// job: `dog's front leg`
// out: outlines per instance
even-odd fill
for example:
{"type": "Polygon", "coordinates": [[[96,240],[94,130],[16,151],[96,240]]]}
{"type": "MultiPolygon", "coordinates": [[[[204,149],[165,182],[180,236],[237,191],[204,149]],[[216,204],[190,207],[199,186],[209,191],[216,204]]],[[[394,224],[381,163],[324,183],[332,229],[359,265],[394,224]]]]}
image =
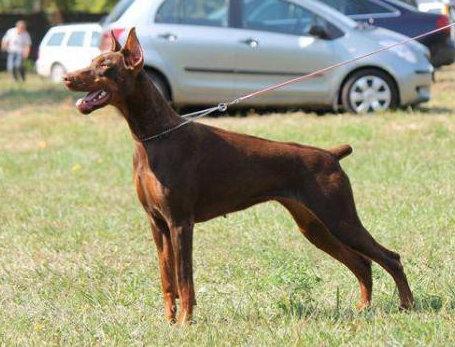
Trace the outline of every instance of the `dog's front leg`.
{"type": "Polygon", "coordinates": [[[193,222],[189,221],[184,221],[186,222],[177,223],[170,225],[170,229],[175,265],[175,270],[177,281],[180,300],[180,311],[178,316],[177,323],[182,324],[191,323],[194,303],[195,305],[195,299],[193,279],[192,256],[193,228],[193,222]]]}
{"type": "Polygon", "coordinates": [[[161,277],[162,288],[165,306],[165,317],[169,322],[174,323],[176,314],[176,307],[177,287],[175,282],[174,259],[170,232],[166,223],[162,220],[150,218],[150,221],[153,237],[157,247],[159,262],[161,277]]]}

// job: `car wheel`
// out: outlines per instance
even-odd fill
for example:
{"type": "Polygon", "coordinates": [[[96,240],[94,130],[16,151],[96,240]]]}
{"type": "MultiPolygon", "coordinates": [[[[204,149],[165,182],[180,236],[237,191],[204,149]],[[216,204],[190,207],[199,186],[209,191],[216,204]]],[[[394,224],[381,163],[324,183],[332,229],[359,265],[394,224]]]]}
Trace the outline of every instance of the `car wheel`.
{"type": "Polygon", "coordinates": [[[63,77],[66,73],[66,71],[64,67],[60,64],[58,63],[54,63],[51,69],[50,75],[50,79],[55,83],[61,83],[63,79],[63,77]]]}
{"type": "Polygon", "coordinates": [[[158,74],[154,72],[150,71],[146,71],[149,77],[162,96],[166,99],[166,101],[170,103],[171,102],[171,98],[169,89],[165,80],[158,74]]]}
{"type": "Polygon", "coordinates": [[[359,114],[366,113],[379,112],[397,108],[399,100],[398,97],[398,91],[394,81],[390,76],[380,70],[372,69],[366,69],[354,73],[346,82],[342,88],[341,101],[346,111],[359,114]]]}

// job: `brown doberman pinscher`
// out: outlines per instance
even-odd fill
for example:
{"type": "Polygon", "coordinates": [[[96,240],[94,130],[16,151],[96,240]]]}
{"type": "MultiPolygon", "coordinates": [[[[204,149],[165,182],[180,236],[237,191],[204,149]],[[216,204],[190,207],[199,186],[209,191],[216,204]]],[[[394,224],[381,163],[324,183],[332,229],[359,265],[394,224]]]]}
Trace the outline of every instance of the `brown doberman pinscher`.
{"type": "Polygon", "coordinates": [[[175,131],[152,140],[145,140],[183,122],[159,93],[143,69],[143,53],[133,28],[123,49],[112,34],[112,50],[95,58],[89,67],[66,75],[63,81],[71,90],[88,92],[87,96],[76,103],[79,111],[86,115],[109,104],[118,108],[129,125],[135,145],[134,164],[134,179],[139,199],[147,214],[158,251],[166,318],[173,322],[176,317],[176,299],[180,298],[180,312],[176,322],[183,323],[190,322],[196,302],[193,281],[192,248],[194,224],[222,216],[264,202],[273,200],[282,204],[292,215],[304,236],[317,247],[341,262],[353,272],[360,284],[360,309],[367,307],[372,299],[372,282],[371,259],[381,265],[393,278],[398,288],[402,308],[411,308],[413,299],[399,256],[376,242],[362,224],[357,214],[349,180],[338,162],[353,151],[348,144],[329,150],[291,143],[282,143],[236,133],[198,123],[187,124],[175,131]]]}

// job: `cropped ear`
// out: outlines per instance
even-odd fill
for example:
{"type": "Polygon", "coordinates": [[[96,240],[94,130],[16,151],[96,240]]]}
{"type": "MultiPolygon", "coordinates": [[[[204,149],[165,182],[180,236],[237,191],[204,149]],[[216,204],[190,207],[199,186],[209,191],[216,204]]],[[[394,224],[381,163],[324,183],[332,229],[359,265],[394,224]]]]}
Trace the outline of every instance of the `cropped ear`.
{"type": "Polygon", "coordinates": [[[120,44],[116,38],[112,29],[110,32],[111,47],[110,48],[111,53],[112,52],[117,52],[121,50],[121,46],[120,44]]]}
{"type": "Polygon", "coordinates": [[[130,69],[135,70],[139,70],[143,68],[144,62],[143,52],[137,37],[136,32],[134,26],[129,32],[127,40],[121,52],[123,53],[126,66],[130,69]]]}

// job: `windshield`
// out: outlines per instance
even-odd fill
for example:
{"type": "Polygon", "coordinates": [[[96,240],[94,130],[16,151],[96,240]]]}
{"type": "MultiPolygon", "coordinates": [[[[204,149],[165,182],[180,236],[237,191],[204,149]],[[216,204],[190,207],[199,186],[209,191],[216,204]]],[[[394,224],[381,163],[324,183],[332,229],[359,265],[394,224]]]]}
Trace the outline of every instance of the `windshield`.
{"type": "Polygon", "coordinates": [[[117,3],[117,4],[110,13],[110,14],[101,20],[100,25],[105,26],[116,21],[121,17],[134,1],[135,0],[122,0],[117,3]]]}

